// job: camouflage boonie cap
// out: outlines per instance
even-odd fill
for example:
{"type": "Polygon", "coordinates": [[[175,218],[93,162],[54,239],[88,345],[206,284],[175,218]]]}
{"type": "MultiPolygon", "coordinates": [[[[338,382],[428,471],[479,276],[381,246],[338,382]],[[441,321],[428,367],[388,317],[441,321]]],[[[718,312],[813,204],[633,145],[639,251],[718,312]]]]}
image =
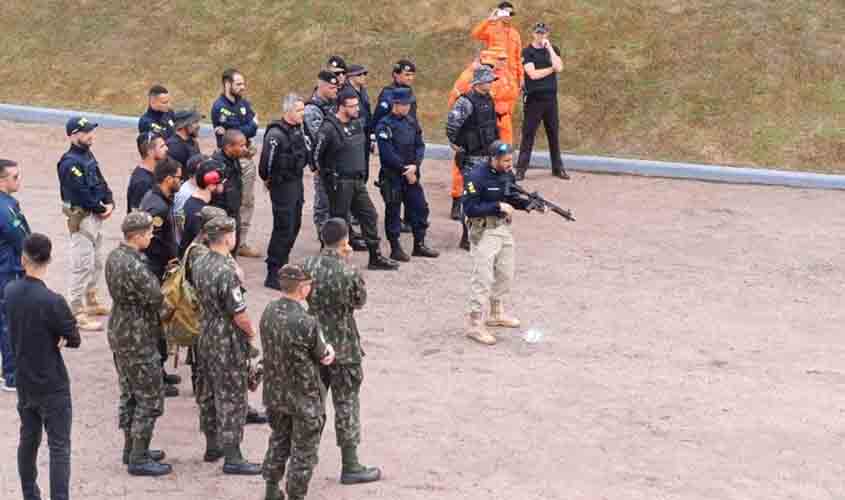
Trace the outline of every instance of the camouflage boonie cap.
{"type": "Polygon", "coordinates": [[[475,70],[471,85],[476,85],[488,83],[492,83],[498,79],[495,75],[492,69],[486,66],[482,66],[475,70]]]}
{"type": "Polygon", "coordinates": [[[227,216],[223,216],[214,218],[204,225],[204,230],[208,235],[208,236],[213,238],[225,234],[234,232],[236,229],[236,222],[234,219],[227,216]]]}
{"type": "Polygon", "coordinates": [[[228,215],[224,209],[214,206],[208,205],[201,209],[199,213],[201,221],[201,227],[205,229],[205,225],[213,219],[217,217],[225,217],[228,215]]]}
{"type": "Polygon", "coordinates": [[[133,211],[125,217],[121,225],[121,229],[124,235],[130,233],[144,231],[153,226],[153,217],[148,213],[144,211],[133,211]]]}
{"type": "Polygon", "coordinates": [[[295,265],[288,264],[283,266],[279,272],[279,279],[295,281],[312,281],[312,277],[299,266],[295,265]]]}

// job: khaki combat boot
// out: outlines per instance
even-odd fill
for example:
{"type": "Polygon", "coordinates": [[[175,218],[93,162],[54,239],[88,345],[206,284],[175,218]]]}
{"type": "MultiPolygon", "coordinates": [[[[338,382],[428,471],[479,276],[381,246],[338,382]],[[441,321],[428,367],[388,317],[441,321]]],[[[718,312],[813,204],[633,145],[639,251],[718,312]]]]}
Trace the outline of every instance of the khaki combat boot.
{"type": "Polygon", "coordinates": [[[77,326],[80,331],[102,331],[103,327],[102,323],[91,318],[84,312],[79,312],[75,314],[77,326]]]}
{"type": "Polygon", "coordinates": [[[486,326],[497,327],[517,328],[521,325],[519,319],[507,316],[501,301],[491,301],[491,313],[489,318],[486,322],[486,326]]]}
{"type": "Polygon", "coordinates": [[[238,255],[243,257],[250,258],[259,258],[263,256],[259,251],[254,249],[246,244],[242,244],[238,250],[238,255]]]}
{"type": "Polygon", "coordinates": [[[91,291],[86,293],[86,299],[87,305],[84,310],[85,313],[90,316],[106,316],[110,313],[110,309],[100,303],[98,299],[95,291],[91,291]]]}
{"type": "Polygon", "coordinates": [[[469,316],[469,324],[466,333],[467,337],[480,343],[486,345],[494,345],[496,342],[496,337],[485,328],[481,313],[471,313],[469,316]]]}

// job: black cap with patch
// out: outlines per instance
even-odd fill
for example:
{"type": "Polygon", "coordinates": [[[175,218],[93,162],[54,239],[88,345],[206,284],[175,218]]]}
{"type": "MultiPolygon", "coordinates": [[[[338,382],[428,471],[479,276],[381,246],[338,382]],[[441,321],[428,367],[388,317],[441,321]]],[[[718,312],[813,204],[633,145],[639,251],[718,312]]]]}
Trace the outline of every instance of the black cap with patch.
{"type": "Polygon", "coordinates": [[[337,55],[333,55],[328,59],[327,64],[327,68],[332,72],[347,72],[347,65],[344,59],[337,55]]]}
{"type": "Polygon", "coordinates": [[[415,64],[411,61],[407,59],[398,60],[394,66],[394,73],[409,72],[414,73],[416,72],[416,68],[415,64]]]}
{"type": "Polygon", "coordinates": [[[339,80],[335,74],[327,70],[319,71],[318,78],[319,80],[333,85],[339,85],[339,80]]]}

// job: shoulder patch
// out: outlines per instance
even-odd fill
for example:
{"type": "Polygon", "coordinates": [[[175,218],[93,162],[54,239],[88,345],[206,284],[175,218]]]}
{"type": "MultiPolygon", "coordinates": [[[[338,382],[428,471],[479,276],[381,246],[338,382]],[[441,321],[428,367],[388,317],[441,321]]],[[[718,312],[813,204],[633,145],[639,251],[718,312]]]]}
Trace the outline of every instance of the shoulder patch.
{"type": "Polygon", "coordinates": [[[237,302],[239,303],[243,302],[243,294],[240,287],[236,287],[232,292],[233,299],[237,302]]]}
{"type": "Polygon", "coordinates": [[[241,114],[244,115],[246,114],[246,109],[245,107],[241,107],[240,110],[241,114]]]}
{"type": "Polygon", "coordinates": [[[379,137],[385,140],[389,140],[391,138],[392,134],[390,129],[386,127],[379,132],[379,137]]]}
{"type": "Polygon", "coordinates": [[[71,169],[71,171],[74,175],[78,177],[82,177],[83,175],[82,171],[80,170],[78,166],[73,166],[71,169]]]}
{"type": "Polygon", "coordinates": [[[471,194],[475,194],[476,193],[476,189],[473,182],[471,181],[470,180],[467,184],[467,192],[471,194]]]}
{"type": "Polygon", "coordinates": [[[162,218],[155,216],[157,217],[153,217],[153,221],[152,223],[154,227],[158,227],[157,228],[162,226],[164,222],[162,218]]]}
{"type": "Polygon", "coordinates": [[[380,106],[386,109],[389,108],[389,104],[385,101],[382,101],[380,104],[380,106]]]}

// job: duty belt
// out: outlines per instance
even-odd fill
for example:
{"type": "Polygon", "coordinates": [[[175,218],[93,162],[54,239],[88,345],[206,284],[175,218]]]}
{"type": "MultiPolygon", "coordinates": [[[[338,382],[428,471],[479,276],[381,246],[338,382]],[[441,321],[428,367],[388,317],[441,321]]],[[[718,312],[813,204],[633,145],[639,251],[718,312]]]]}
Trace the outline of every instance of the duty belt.
{"type": "Polygon", "coordinates": [[[503,225],[507,225],[511,224],[511,219],[507,217],[489,216],[483,217],[474,217],[468,218],[470,225],[478,227],[487,228],[493,229],[503,225]]]}

